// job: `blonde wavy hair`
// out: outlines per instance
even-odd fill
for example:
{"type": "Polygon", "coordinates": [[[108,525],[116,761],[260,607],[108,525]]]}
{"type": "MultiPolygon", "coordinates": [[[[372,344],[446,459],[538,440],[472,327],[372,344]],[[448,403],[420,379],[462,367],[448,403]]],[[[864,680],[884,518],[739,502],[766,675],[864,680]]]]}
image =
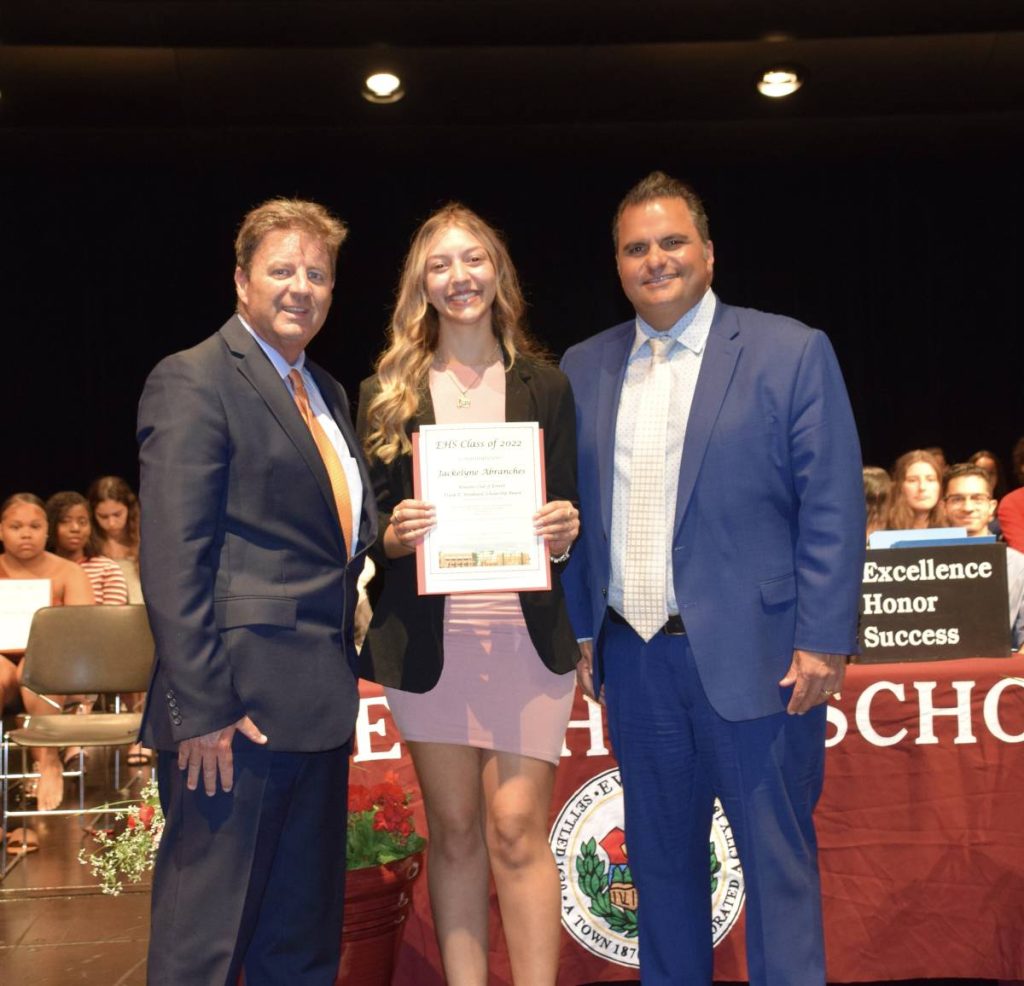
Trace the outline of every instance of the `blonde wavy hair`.
{"type": "Polygon", "coordinates": [[[381,390],[367,408],[368,429],[364,442],[367,453],[389,464],[396,456],[412,451],[405,425],[417,414],[427,384],[428,372],[438,347],[439,323],[437,312],[429,302],[425,284],[428,250],[437,236],[451,227],[460,227],[479,240],[495,268],[496,290],[492,311],[492,329],[506,365],[511,366],[519,354],[544,362],[551,358],[528,333],[525,326],[525,302],[516,272],[501,234],[475,213],[460,203],[449,203],[430,216],[414,234],[403,267],[388,335],[388,342],[375,367],[381,390]]]}

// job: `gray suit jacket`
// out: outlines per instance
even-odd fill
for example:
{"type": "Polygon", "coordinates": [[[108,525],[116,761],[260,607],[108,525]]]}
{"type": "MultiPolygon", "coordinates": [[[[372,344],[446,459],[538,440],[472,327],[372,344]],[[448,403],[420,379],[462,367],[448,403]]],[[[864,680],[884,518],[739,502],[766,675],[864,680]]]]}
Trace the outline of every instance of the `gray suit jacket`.
{"type": "Polygon", "coordinates": [[[141,576],[158,655],[146,706],[143,733],[146,744],[172,750],[180,740],[218,730],[247,714],[268,737],[271,749],[311,752],[339,747],[350,737],[358,705],[352,625],[358,576],[366,546],[376,539],[377,521],[369,478],[359,453],[344,391],[329,374],[308,361],[307,365],[347,442],[360,460],[364,499],[355,557],[347,557],[327,472],[286,385],[240,320],[232,318],[214,335],[192,349],[167,357],[151,372],[140,401],[138,427],[141,473],[141,576]]]}

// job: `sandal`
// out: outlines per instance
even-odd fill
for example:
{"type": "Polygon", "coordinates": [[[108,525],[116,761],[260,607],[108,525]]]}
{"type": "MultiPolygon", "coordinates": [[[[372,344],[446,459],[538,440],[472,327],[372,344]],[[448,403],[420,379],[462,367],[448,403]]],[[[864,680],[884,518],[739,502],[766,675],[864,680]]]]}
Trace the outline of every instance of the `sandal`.
{"type": "Polygon", "coordinates": [[[38,837],[34,831],[27,828],[20,827],[9,831],[7,838],[7,853],[12,856],[37,852],[39,848],[39,842],[38,837]]]}
{"type": "Polygon", "coordinates": [[[134,744],[129,750],[125,758],[127,765],[135,767],[143,767],[152,764],[152,752],[144,747],[140,744],[134,744]]]}

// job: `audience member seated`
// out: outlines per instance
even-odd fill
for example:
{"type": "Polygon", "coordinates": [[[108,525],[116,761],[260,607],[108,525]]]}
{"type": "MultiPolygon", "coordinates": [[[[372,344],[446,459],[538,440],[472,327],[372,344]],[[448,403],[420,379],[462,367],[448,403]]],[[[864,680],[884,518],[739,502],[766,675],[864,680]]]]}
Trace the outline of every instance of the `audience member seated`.
{"type": "Polygon", "coordinates": [[[942,467],[933,454],[926,450],[913,450],[901,456],[893,466],[892,475],[893,482],[886,528],[890,530],[921,529],[944,526],[945,518],[941,500],[942,467]]]}
{"type": "Polygon", "coordinates": [[[886,529],[886,522],[889,506],[892,484],[891,478],[886,470],[877,466],[864,466],[862,470],[867,522],[866,533],[868,538],[876,531],[886,529]]]}
{"type": "Polygon", "coordinates": [[[1016,443],[1011,454],[1013,481],[1014,487],[1024,487],[1024,436],[1021,436],[1016,443]]]}
{"type": "Polygon", "coordinates": [[[121,567],[111,559],[100,554],[92,533],[87,499],[77,492],[65,491],[52,495],[46,502],[45,508],[47,516],[49,532],[47,547],[61,557],[80,565],[88,576],[96,604],[121,605],[128,603],[128,585],[121,567]]]}
{"type": "Polygon", "coordinates": [[[948,467],[947,460],[943,448],[938,446],[927,447],[923,450],[933,456],[938,468],[940,477],[944,475],[948,467]]]}
{"type": "Polygon", "coordinates": [[[1009,493],[999,502],[997,513],[1001,534],[1006,543],[1017,550],[1024,552],[1024,486],[1009,493]]]}
{"type": "MultiPolygon", "coordinates": [[[[33,494],[19,493],[8,498],[0,508],[0,538],[4,551],[0,558],[0,578],[17,579],[50,579],[52,605],[92,605],[94,600],[88,577],[80,566],[45,550],[47,535],[47,519],[43,502],[33,494]]],[[[32,750],[36,770],[40,775],[36,793],[38,806],[42,811],[57,808],[63,799],[63,766],[57,749],[38,748],[32,750]]],[[[57,709],[45,698],[23,687],[20,691],[25,711],[31,715],[56,714],[63,703],[60,696],[50,697],[58,704],[57,709]]],[[[0,661],[13,665],[9,657],[3,656],[0,661]]],[[[22,668],[19,664],[17,671],[19,684],[22,668]]],[[[5,666],[4,676],[9,678],[9,670],[5,666]]]]}
{"type": "MultiPolygon", "coordinates": [[[[989,473],[978,465],[964,463],[953,466],[946,475],[944,485],[944,502],[949,526],[964,527],[969,537],[989,535],[988,525],[998,502],[992,497],[992,485],[989,473]]],[[[1018,650],[1024,642],[1024,554],[1007,546],[1007,565],[1009,600],[1009,618],[1013,648],[1018,650]]]]}
{"type": "MultiPolygon", "coordinates": [[[[96,604],[121,605],[129,603],[129,589],[125,574],[118,562],[99,554],[92,532],[87,498],[76,492],[64,491],[53,495],[45,502],[50,534],[47,547],[60,556],[81,565],[89,578],[96,604]]],[[[143,766],[150,763],[151,753],[139,744],[133,744],[125,759],[130,766],[143,766]]],[[[144,698],[144,693],[123,696],[128,709],[140,709],[144,698]]],[[[64,762],[68,763],[81,751],[74,746],[64,753],[64,762]]],[[[85,712],[91,710],[92,702],[85,698],[82,703],[85,712]]]]}
{"type": "Polygon", "coordinates": [[[133,603],[143,602],[138,566],[139,534],[139,505],[137,497],[125,480],[116,476],[106,476],[93,481],[87,493],[99,553],[118,562],[124,572],[129,587],[129,601],[133,603]]]}
{"type": "Polygon", "coordinates": [[[979,450],[971,455],[967,461],[982,468],[988,473],[994,497],[998,500],[1006,494],[1006,486],[1000,461],[990,450],[979,450]]]}

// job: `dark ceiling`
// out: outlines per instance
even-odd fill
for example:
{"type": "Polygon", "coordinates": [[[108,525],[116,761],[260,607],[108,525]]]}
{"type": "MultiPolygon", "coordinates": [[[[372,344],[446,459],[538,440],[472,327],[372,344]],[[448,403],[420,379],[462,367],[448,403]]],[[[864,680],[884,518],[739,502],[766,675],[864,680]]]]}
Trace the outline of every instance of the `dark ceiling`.
{"type": "Polygon", "coordinates": [[[256,142],[272,157],[285,159],[305,133],[343,146],[370,136],[377,152],[387,153],[448,139],[513,154],[554,148],[584,156],[623,138],[646,150],[695,142],[720,160],[798,152],[847,156],[875,152],[941,154],[967,142],[989,153],[1018,143],[1024,133],[1024,4],[1019,0],[774,0],[597,0],[537,3],[524,0],[394,0],[310,2],[103,0],[72,2],[6,0],[0,7],[0,145],[7,158],[32,158],[74,144],[78,156],[169,153],[256,142]],[[796,64],[807,74],[805,88],[785,101],[765,100],[752,86],[761,69],[776,63],[796,64]],[[388,65],[404,78],[408,95],[395,105],[373,106],[359,96],[365,74],[388,65]]]}

